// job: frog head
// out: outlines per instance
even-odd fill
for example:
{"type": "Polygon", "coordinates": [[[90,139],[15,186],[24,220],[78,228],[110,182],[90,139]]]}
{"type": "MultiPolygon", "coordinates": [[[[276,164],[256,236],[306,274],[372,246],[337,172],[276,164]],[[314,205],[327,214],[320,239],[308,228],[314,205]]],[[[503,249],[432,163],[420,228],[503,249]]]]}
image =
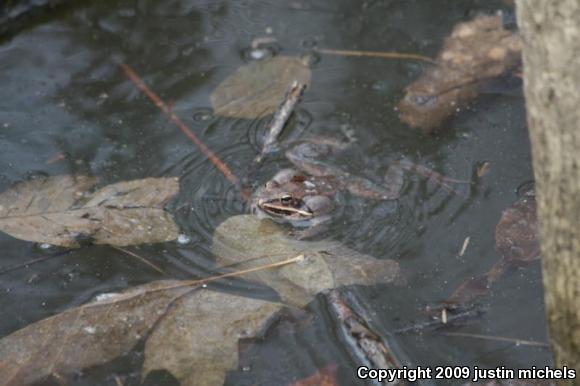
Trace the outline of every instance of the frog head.
{"type": "Polygon", "coordinates": [[[334,208],[333,202],[325,186],[318,186],[320,181],[301,174],[292,169],[284,169],[279,172],[261,188],[257,190],[252,199],[252,212],[261,218],[268,218],[291,223],[298,226],[308,226],[322,216],[327,216],[334,208]]]}

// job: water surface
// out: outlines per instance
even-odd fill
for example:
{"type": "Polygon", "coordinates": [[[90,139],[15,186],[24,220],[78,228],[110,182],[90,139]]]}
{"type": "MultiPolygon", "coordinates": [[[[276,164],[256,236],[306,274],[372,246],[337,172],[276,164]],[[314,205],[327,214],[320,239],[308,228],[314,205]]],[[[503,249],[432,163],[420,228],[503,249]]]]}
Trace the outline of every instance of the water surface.
{"type": "MultiPolygon", "coordinates": [[[[409,52],[433,56],[455,23],[505,7],[501,1],[350,1],[346,0],[290,1],[258,1],[127,0],[94,2],[59,13],[0,43],[0,191],[34,175],[83,174],[97,175],[103,184],[146,177],[179,176],[182,192],[172,205],[181,229],[193,239],[190,244],[145,245],[132,249],[159,265],[176,279],[208,276],[216,265],[209,250],[213,229],[225,218],[248,211],[238,193],[185,136],[124,76],[117,63],[129,63],[192,129],[241,178],[254,156],[268,119],[248,120],[216,117],[211,113],[210,92],[249,59],[247,53],[254,38],[275,37],[277,54],[301,56],[312,52],[315,47],[409,52]],[[50,162],[62,154],[63,160],[50,162]]],[[[340,135],[340,127],[353,129],[358,139],[344,168],[379,180],[390,161],[403,158],[422,163],[450,177],[470,179],[477,162],[490,161],[491,169],[468,197],[453,195],[414,176],[407,176],[404,194],[399,203],[373,203],[344,195],[330,235],[351,247],[379,258],[397,259],[407,274],[407,285],[352,288],[372,318],[372,327],[389,339],[398,354],[409,365],[463,365],[523,367],[550,365],[548,350],[498,341],[446,336],[440,332],[391,336],[394,330],[425,319],[422,307],[445,299],[465,278],[485,272],[498,258],[494,248],[494,230],[503,210],[515,200],[518,185],[533,179],[523,97],[518,83],[488,90],[474,106],[450,121],[439,135],[426,136],[400,123],[393,108],[403,95],[403,89],[419,75],[425,65],[415,62],[321,55],[312,66],[312,82],[298,110],[309,134],[340,135]],[[457,255],[466,236],[472,239],[465,256],[457,255]]],[[[113,248],[103,246],[78,249],[62,257],[0,276],[0,336],[84,302],[99,293],[113,291],[162,278],[159,274],[113,248]]],[[[356,365],[339,339],[322,297],[312,302],[313,323],[277,329],[272,336],[243,353],[239,370],[229,373],[227,385],[286,384],[309,375],[327,363],[339,363],[342,385],[353,384],[356,365]]],[[[488,311],[468,324],[450,331],[547,341],[539,264],[509,274],[480,305],[488,311]]],[[[127,385],[139,384],[140,355],[139,351],[106,367],[75,376],[75,384],[114,384],[113,374],[119,374],[127,385]]],[[[1,266],[7,266],[56,252],[0,233],[1,266]]],[[[263,183],[278,169],[289,165],[282,155],[276,155],[259,170],[255,183],[263,183]]],[[[148,384],[176,384],[167,374],[156,374],[148,384]]],[[[234,283],[226,289],[250,294],[257,289],[234,283]]]]}

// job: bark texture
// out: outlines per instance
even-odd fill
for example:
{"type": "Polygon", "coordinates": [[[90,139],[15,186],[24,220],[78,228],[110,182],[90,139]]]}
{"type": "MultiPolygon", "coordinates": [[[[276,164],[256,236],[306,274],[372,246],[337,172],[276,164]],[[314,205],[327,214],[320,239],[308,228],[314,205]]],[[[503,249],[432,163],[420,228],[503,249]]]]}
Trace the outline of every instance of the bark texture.
{"type": "MultiPolygon", "coordinates": [[[[544,277],[545,297],[553,351],[558,366],[567,366],[579,370],[580,366],[580,0],[517,0],[518,22],[523,37],[524,75],[525,92],[536,182],[544,277]]],[[[573,380],[566,384],[579,384],[580,380],[573,380]]]]}

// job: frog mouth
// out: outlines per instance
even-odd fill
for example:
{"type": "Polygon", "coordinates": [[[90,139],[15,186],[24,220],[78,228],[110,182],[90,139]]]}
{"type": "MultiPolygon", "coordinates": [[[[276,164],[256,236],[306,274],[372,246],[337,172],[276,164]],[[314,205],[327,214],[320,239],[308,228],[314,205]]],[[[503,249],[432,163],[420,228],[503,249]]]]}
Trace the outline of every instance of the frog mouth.
{"type": "Polygon", "coordinates": [[[282,205],[271,203],[263,203],[260,205],[263,210],[276,216],[285,217],[311,218],[313,216],[313,212],[307,211],[289,206],[282,205]]]}

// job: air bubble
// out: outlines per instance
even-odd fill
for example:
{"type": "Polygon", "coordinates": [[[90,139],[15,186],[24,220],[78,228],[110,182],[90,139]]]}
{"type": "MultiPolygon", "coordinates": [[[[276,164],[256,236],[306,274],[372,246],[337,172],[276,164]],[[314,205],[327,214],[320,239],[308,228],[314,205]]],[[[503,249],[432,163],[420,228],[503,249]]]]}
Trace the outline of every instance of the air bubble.
{"type": "Polygon", "coordinates": [[[179,234],[177,238],[177,243],[183,245],[188,244],[191,242],[191,238],[189,235],[183,234],[179,234]]]}
{"type": "Polygon", "coordinates": [[[251,47],[243,51],[243,56],[246,61],[261,61],[266,60],[274,56],[277,52],[276,47],[268,45],[268,46],[265,45],[253,48],[251,47]]]}
{"type": "Polygon", "coordinates": [[[303,64],[309,67],[311,67],[315,65],[320,62],[321,58],[320,55],[314,52],[310,52],[301,55],[300,59],[303,64]]]}
{"type": "Polygon", "coordinates": [[[256,60],[261,60],[268,57],[271,53],[269,50],[265,49],[257,48],[259,49],[254,49],[249,51],[249,55],[251,59],[256,60]]]}
{"type": "Polygon", "coordinates": [[[214,118],[212,110],[208,108],[202,108],[204,109],[199,109],[193,113],[193,121],[196,122],[202,123],[206,123],[210,121],[214,118]]]}

